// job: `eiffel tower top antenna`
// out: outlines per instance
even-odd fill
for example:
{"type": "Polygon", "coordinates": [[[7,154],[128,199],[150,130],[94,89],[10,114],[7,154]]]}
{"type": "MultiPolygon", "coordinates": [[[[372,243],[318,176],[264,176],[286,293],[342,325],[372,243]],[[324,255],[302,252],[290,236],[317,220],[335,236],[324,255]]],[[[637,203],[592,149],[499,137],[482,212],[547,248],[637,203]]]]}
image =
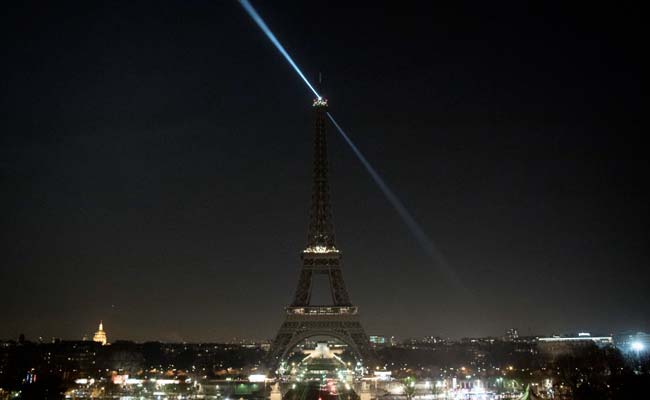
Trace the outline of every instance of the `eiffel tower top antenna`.
{"type": "Polygon", "coordinates": [[[317,90],[319,94],[319,98],[323,98],[322,94],[323,88],[323,75],[321,71],[319,71],[318,75],[317,90]]]}

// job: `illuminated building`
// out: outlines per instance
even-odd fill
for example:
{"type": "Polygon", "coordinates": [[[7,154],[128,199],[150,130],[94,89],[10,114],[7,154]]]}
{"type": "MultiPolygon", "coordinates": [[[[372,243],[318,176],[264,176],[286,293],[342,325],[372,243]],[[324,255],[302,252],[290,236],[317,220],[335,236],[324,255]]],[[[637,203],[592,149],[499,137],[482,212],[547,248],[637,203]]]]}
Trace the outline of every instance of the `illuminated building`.
{"type": "Polygon", "coordinates": [[[107,343],[107,337],[106,333],[103,329],[103,323],[104,322],[100,321],[98,331],[94,333],[93,340],[95,342],[101,343],[102,345],[106,345],[107,343]]]}
{"type": "Polygon", "coordinates": [[[577,335],[563,336],[542,337],[538,338],[538,347],[541,352],[546,353],[554,357],[563,354],[571,353],[577,349],[588,346],[593,345],[600,347],[605,347],[613,345],[613,340],[612,336],[593,336],[589,333],[582,332],[577,335]]]}
{"type": "Polygon", "coordinates": [[[519,337],[518,330],[515,328],[511,328],[507,330],[506,329],[506,333],[505,337],[506,341],[516,341],[519,337]]]}
{"type": "Polygon", "coordinates": [[[603,345],[608,345],[613,343],[612,336],[593,336],[589,333],[580,333],[576,336],[562,336],[542,337],[538,338],[539,342],[548,343],[593,343],[603,345]]]}
{"type": "Polygon", "coordinates": [[[374,335],[370,335],[369,338],[370,343],[375,347],[380,346],[384,346],[388,344],[389,342],[388,338],[385,336],[374,335]]]}

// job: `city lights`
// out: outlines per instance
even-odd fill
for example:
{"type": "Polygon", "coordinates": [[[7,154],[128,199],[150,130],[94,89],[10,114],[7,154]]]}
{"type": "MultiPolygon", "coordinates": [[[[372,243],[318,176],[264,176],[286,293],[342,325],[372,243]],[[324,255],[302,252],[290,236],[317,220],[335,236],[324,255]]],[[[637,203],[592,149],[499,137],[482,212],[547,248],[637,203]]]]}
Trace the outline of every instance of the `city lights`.
{"type": "Polygon", "coordinates": [[[537,10],[494,3],[478,8],[452,4],[374,4],[370,7],[240,0],[154,6],[137,2],[126,8],[58,3],[51,7],[22,7],[8,26],[6,132],[2,156],[10,250],[3,253],[3,317],[0,326],[0,399],[275,400],[578,400],[643,398],[650,380],[650,325],[646,318],[648,270],[643,246],[650,230],[645,222],[650,192],[644,185],[645,147],[636,144],[645,108],[640,96],[642,33],[614,28],[615,20],[642,32],[641,13],[612,3],[599,18],[561,6],[537,10]],[[338,90],[330,96],[305,65],[326,68],[338,90]],[[292,91],[282,87],[286,61],[307,87],[287,74],[292,91]],[[457,40],[467,32],[480,33],[478,40],[457,40]],[[585,31],[598,40],[584,41],[585,31]]]}
{"type": "Polygon", "coordinates": [[[323,246],[311,246],[302,251],[305,253],[318,253],[322,254],[327,253],[337,253],[339,252],[336,248],[323,246]]]}
{"type": "Polygon", "coordinates": [[[248,378],[249,381],[254,383],[265,382],[266,378],[266,375],[262,374],[250,374],[248,378]]]}

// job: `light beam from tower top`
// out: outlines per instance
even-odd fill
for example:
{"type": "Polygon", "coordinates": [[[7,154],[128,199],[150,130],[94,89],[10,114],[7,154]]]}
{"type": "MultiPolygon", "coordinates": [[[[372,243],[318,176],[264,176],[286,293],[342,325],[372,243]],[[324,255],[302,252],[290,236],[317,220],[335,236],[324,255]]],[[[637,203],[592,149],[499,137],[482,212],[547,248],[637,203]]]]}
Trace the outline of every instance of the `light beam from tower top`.
{"type": "Polygon", "coordinates": [[[309,88],[316,96],[318,101],[323,98],[320,95],[311,84],[297,65],[267,25],[248,0],[239,0],[239,2],[252,19],[265,34],[273,44],[295,70],[309,88]]]}
{"type": "Polygon", "coordinates": [[[258,26],[266,35],[303,80],[308,87],[316,96],[313,103],[313,107],[319,109],[323,109],[337,130],[349,145],[357,157],[367,170],[377,185],[400,216],[424,251],[429,255],[438,266],[448,277],[451,282],[455,284],[465,293],[469,294],[457,275],[434,245],[432,240],[427,236],[399,199],[392,191],[366,159],[360,151],[338,124],[327,110],[328,106],[327,99],[323,98],[310,83],[302,72],[248,0],[238,0],[241,5],[258,26]]]}

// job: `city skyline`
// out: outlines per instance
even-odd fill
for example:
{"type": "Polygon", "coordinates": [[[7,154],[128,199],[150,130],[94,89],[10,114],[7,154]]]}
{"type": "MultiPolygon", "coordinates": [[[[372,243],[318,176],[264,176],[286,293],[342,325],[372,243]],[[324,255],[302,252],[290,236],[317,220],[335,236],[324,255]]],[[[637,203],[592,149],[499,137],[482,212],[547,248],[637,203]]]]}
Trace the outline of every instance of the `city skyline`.
{"type": "MultiPolygon", "coordinates": [[[[330,128],[331,185],[337,237],[344,259],[343,269],[353,302],[360,307],[366,332],[410,337],[432,335],[457,338],[501,335],[516,326],[521,335],[582,332],[650,331],[649,299],[647,185],[643,183],[648,164],[641,148],[640,68],[633,61],[632,42],[619,40],[639,27],[603,26],[569,8],[560,13],[551,6],[497,5],[477,11],[460,6],[387,6],[347,8],[256,4],[311,78],[323,71],[323,90],[339,120],[409,208],[458,276],[466,291],[459,292],[421,250],[345,144],[330,128]]],[[[107,9],[97,5],[43,6],[38,13],[27,6],[13,5],[14,22],[7,27],[17,36],[3,70],[8,82],[1,101],[7,111],[0,153],[7,194],[1,199],[6,251],[0,279],[11,283],[0,295],[5,311],[0,329],[0,338],[80,337],[103,319],[111,339],[207,342],[236,337],[272,338],[293,292],[308,231],[311,153],[310,102],[303,86],[234,1],[197,7],[132,5],[107,9]]],[[[612,13],[609,19],[622,20],[628,15],[612,13]]]]}
{"type": "MultiPolygon", "coordinates": [[[[634,336],[639,335],[650,336],[650,334],[636,330],[630,330],[618,332],[594,332],[580,331],[547,333],[539,332],[532,334],[520,333],[518,328],[509,328],[497,335],[454,337],[446,337],[432,333],[419,336],[400,336],[387,332],[370,332],[368,336],[373,344],[373,338],[384,338],[382,344],[390,344],[407,343],[411,341],[417,341],[438,340],[454,342],[470,339],[488,340],[490,339],[512,341],[518,338],[529,339],[539,339],[575,337],[581,337],[594,338],[624,336],[629,335],[634,336]]],[[[108,341],[108,333],[104,328],[104,321],[100,319],[95,332],[85,332],[79,337],[67,337],[45,336],[29,337],[21,332],[18,337],[0,338],[0,341],[24,341],[48,343],[59,341],[90,341],[99,342],[103,345],[111,345],[110,341],[144,343],[149,342],[197,344],[202,343],[224,343],[257,344],[264,343],[271,344],[273,337],[268,338],[251,336],[245,337],[232,337],[218,340],[204,341],[167,341],[159,339],[152,339],[136,340],[126,337],[111,338],[108,341]]]]}

